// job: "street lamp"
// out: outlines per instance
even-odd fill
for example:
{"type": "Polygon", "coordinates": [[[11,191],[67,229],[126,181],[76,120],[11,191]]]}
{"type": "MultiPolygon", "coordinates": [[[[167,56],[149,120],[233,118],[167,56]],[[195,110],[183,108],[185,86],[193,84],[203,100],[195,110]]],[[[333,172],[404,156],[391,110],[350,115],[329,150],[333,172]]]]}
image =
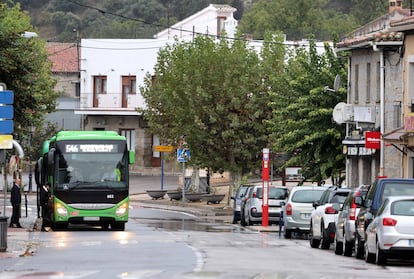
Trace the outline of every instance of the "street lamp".
{"type": "Polygon", "coordinates": [[[34,126],[30,126],[29,129],[30,134],[29,137],[29,156],[29,193],[33,192],[32,191],[32,135],[34,130],[34,126]]]}

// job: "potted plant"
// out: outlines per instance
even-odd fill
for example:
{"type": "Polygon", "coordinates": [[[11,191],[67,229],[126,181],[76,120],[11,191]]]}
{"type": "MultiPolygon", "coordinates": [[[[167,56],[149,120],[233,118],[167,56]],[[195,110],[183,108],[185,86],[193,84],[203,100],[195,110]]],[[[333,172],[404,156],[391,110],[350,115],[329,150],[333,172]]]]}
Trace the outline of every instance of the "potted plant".
{"type": "Polygon", "coordinates": [[[203,195],[202,198],[203,201],[206,201],[207,204],[217,204],[221,202],[224,199],[225,195],[226,194],[222,194],[216,193],[216,188],[210,188],[212,189],[210,193],[206,194],[203,195]]]}
{"type": "Polygon", "coordinates": [[[165,194],[168,191],[166,190],[146,190],[147,194],[154,200],[161,199],[163,199],[165,194]]]}
{"type": "Polygon", "coordinates": [[[182,199],[182,189],[183,188],[179,187],[175,190],[171,191],[167,191],[167,195],[169,196],[170,200],[171,201],[175,200],[177,201],[182,199]]]}

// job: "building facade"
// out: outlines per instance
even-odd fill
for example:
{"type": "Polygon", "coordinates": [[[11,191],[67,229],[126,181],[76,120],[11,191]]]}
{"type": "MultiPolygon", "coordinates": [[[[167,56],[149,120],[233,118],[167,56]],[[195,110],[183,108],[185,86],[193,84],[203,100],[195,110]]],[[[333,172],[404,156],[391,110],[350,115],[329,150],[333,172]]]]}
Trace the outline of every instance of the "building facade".
{"type": "Polygon", "coordinates": [[[377,176],[400,177],[405,176],[402,166],[404,154],[401,150],[387,140],[387,136],[394,133],[404,125],[405,96],[404,63],[404,33],[391,31],[392,22],[408,17],[411,12],[402,8],[402,1],[389,0],[389,13],[365,25],[351,33],[336,46],[336,52],[340,55],[347,54],[348,66],[347,103],[337,109],[342,113],[339,122],[346,125],[346,137],[343,141],[343,151],[347,155],[346,168],[347,185],[353,187],[363,184],[370,184],[377,176]],[[379,135],[374,139],[378,140],[379,145],[374,148],[367,144],[372,134],[379,135]]]}

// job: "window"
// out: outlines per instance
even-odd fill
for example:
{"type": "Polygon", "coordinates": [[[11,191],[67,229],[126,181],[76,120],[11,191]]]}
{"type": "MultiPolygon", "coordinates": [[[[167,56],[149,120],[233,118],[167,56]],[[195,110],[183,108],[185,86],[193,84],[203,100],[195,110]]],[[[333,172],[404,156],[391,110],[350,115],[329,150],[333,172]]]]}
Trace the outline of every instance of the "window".
{"type": "Polygon", "coordinates": [[[106,94],[107,92],[107,77],[105,76],[94,76],[94,93],[97,94],[106,94]]]}
{"type": "Polygon", "coordinates": [[[134,150],[135,152],[135,130],[131,129],[121,129],[120,131],[120,135],[125,136],[126,140],[127,140],[127,144],[128,150],[134,150]]]}
{"type": "Polygon", "coordinates": [[[136,94],[136,76],[122,76],[122,90],[123,94],[136,94]]]}
{"type": "Polygon", "coordinates": [[[354,70],[355,71],[354,75],[355,79],[354,86],[354,102],[357,103],[359,102],[359,66],[360,65],[356,64],[354,70]]]}
{"type": "Polygon", "coordinates": [[[377,90],[376,89],[377,94],[376,98],[376,102],[380,102],[380,83],[381,83],[380,79],[380,75],[381,71],[380,62],[377,62],[377,72],[376,76],[377,90]]]}

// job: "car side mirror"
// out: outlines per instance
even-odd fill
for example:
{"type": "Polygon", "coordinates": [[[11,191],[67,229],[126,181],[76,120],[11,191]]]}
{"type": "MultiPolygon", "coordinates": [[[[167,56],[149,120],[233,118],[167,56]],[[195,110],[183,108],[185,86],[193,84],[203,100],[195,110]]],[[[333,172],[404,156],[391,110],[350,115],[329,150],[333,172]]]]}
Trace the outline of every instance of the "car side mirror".
{"type": "Polygon", "coordinates": [[[281,202],[280,203],[281,206],[285,206],[286,204],[287,203],[283,201],[281,202]]]}
{"type": "Polygon", "coordinates": [[[313,201],[312,204],[315,209],[319,206],[319,201],[313,201]]]}

